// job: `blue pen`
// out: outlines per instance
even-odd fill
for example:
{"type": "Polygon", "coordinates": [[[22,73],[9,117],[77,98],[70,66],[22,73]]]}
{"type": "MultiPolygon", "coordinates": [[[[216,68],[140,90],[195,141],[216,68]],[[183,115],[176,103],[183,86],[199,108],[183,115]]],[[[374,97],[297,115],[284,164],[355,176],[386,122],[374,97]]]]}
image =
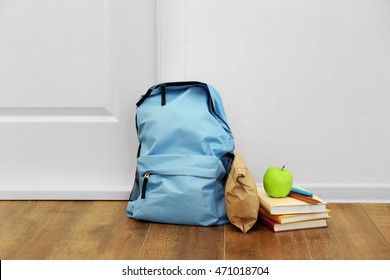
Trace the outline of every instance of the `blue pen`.
{"type": "Polygon", "coordinates": [[[292,186],[291,192],[302,195],[308,197],[312,197],[313,195],[313,193],[299,188],[293,187],[292,186]]]}

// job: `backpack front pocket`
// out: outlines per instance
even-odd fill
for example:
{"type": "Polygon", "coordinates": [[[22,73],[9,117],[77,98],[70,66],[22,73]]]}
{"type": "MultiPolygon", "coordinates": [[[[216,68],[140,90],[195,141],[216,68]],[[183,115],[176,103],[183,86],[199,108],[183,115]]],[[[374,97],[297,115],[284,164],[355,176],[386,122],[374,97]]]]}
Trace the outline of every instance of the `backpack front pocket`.
{"type": "Polygon", "coordinates": [[[208,225],[228,223],[224,199],[224,187],[221,182],[226,172],[220,160],[216,157],[191,155],[182,156],[171,155],[169,156],[143,156],[138,159],[139,185],[140,189],[138,198],[129,202],[128,215],[135,218],[164,223],[208,225]]]}

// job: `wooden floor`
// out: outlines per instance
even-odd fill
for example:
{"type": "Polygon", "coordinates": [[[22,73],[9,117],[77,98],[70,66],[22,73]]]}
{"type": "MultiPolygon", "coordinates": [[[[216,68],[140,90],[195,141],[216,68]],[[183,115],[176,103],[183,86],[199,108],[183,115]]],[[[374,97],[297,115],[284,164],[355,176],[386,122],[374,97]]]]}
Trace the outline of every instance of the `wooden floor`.
{"type": "Polygon", "coordinates": [[[127,202],[123,201],[0,201],[0,259],[114,259],[239,259],[243,260],[252,259],[302,259],[306,260],[329,259],[365,260],[390,259],[390,204],[328,204],[332,215],[327,228],[278,233],[274,233],[260,224],[255,225],[247,234],[243,234],[231,225],[212,227],[200,227],[156,224],[128,219],[125,214],[127,202]]]}

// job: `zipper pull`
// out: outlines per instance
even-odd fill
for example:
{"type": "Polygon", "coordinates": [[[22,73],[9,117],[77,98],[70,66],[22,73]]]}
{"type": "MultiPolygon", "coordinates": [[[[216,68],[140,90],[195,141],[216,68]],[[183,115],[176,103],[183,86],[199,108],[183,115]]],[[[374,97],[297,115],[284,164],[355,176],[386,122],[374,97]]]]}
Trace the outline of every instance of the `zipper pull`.
{"type": "Polygon", "coordinates": [[[143,183],[142,186],[141,199],[145,199],[146,193],[146,187],[149,179],[150,173],[148,172],[146,172],[143,177],[144,177],[143,183]]]}
{"type": "Polygon", "coordinates": [[[162,84],[161,87],[161,106],[165,106],[166,104],[166,84],[162,84]]]}

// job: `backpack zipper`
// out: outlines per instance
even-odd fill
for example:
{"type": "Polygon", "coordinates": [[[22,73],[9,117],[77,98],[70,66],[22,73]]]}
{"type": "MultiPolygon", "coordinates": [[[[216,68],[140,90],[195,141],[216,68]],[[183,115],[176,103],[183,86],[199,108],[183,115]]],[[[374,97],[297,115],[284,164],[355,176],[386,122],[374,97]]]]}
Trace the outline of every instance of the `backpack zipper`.
{"type": "Polygon", "coordinates": [[[150,172],[146,172],[143,177],[144,178],[142,186],[141,197],[141,199],[145,199],[146,193],[146,189],[149,178],[151,173],[150,172]]]}
{"type": "Polygon", "coordinates": [[[161,106],[165,106],[166,104],[166,86],[165,84],[161,84],[161,106]]]}
{"type": "Polygon", "coordinates": [[[168,86],[182,86],[189,85],[187,86],[198,85],[207,85],[205,84],[200,82],[194,81],[189,81],[185,82],[170,82],[166,83],[158,84],[151,86],[148,90],[141,98],[136,104],[137,107],[139,107],[150,95],[154,90],[160,87],[161,87],[162,92],[161,93],[161,106],[164,106],[166,103],[165,97],[166,93],[166,91],[165,87],[168,86]]]}

